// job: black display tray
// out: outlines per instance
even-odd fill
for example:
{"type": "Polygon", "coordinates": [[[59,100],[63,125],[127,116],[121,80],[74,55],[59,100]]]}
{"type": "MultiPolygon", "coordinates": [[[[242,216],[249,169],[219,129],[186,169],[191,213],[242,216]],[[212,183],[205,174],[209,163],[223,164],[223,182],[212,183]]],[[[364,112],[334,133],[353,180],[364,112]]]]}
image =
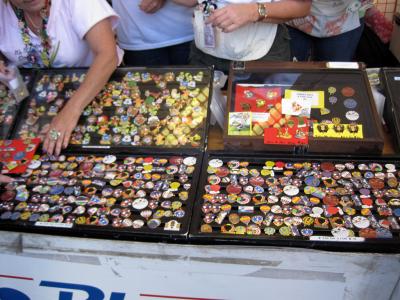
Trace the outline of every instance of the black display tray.
{"type": "MultiPolygon", "coordinates": [[[[17,121],[16,120],[21,108],[23,104],[26,99],[24,99],[19,103],[14,103],[12,106],[8,103],[3,105],[7,105],[7,110],[4,111],[4,119],[0,121],[0,139],[8,139],[10,136],[17,121]],[[9,116],[10,119],[6,122],[6,116],[9,116]]],[[[35,76],[35,70],[31,69],[20,69],[21,75],[27,86],[28,91],[30,91],[32,87],[35,76]]],[[[4,84],[0,83],[0,85],[4,87],[7,92],[8,90],[4,84]]],[[[9,93],[7,97],[14,99],[9,93]]],[[[0,103],[2,100],[0,98],[0,103]]],[[[16,100],[12,100],[13,102],[16,100]]],[[[0,105],[1,107],[1,102],[0,105]]]]}
{"type": "Polygon", "coordinates": [[[380,77],[381,85],[385,94],[386,98],[383,116],[393,136],[394,145],[396,152],[400,152],[400,121],[399,117],[400,107],[400,68],[382,68],[380,73],[380,77]]]}
{"type": "MultiPolygon", "coordinates": [[[[166,67],[141,67],[119,68],[114,72],[109,81],[121,83],[126,75],[129,73],[133,75],[139,74],[142,79],[144,74],[148,74],[151,79],[146,82],[142,81],[136,82],[140,92],[141,98],[144,102],[141,106],[146,108],[147,112],[142,113],[139,107],[139,112],[136,116],[142,114],[145,118],[147,122],[142,125],[137,125],[138,132],[142,131],[143,125],[147,125],[150,115],[151,105],[146,104],[146,92],[152,96],[155,94],[161,94],[164,89],[159,87],[157,82],[157,76],[164,77],[168,73],[174,73],[174,80],[166,82],[166,90],[171,91],[174,89],[179,92],[184,91],[184,85],[178,81],[178,76],[184,74],[189,74],[193,77],[200,72],[204,74],[200,81],[191,80],[195,83],[196,88],[201,90],[208,87],[209,93],[208,99],[204,103],[200,103],[199,107],[204,107],[207,115],[199,125],[194,127],[188,136],[192,137],[197,134],[199,139],[193,145],[189,141],[185,144],[169,145],[164,144],[156,145],[154,139],[156,134],[151,134],[153,141],[147,144],[141,141],[136,144],[122,143],[118,144],[112,143],[108,145],[102,144],[100,135],[96,133],[92,134],[90,143],[86,145],[75,145],[70,142],[70,148],[75,150],[82,149],[97,149],[97,151],[103,151],[107,149],[118,149],[118,151],[149,151],[171,151],[168,149],[185,149],[186,152],[195,153],[199,150],[204,150],[207,144],[207,138],[208,126],[210,115],[210,108],[212,93],[213,69],[208,67],[186,66],[170,66],[166,67]]],[[[160,119],[159,125],[163,122],[166,124],[155,127],[150,127],[149,133],[156,129],[160,133],[167,129],[172,133],[174,128],[169,128],[169,123],[173,123],[170,118],[169,109],[164,98],[155,115],[160,119]]],[[[103,106],[103,115],[111,117],[119,114],[115,105],[107,107],[103,106]]],[[[78,125],[88,124],[88,117],[82,116],[78,125]]],[[[116,126],[110,125],[110,136],[114,135],[113,131],[116,126]]],[[[131,125],[137,120],[131,117],[131,125]]],[[[133,107],[135,104],[135,99],[131,99],[133,107]]],[[[178,134],[174,134],[175,137],[179,138],[178,134]]],[[[187,92],[194,89],[187,89],[187,92]]],[[[126,109],[130,106],[122,107],[126,109]]],[[[103,100],[107,97],[101,97],[103,100]]],[[[182,107],[178,109],[182,111],[182,107]]]]}
{"type": "MultiPolygon", "coordinates": [[[[321,249],[332,251],[391,252],[400,252],[400,230],[391,228],[392,238],[367,238],[363,241],[346,241],[338,239],[333,239],[330,231],[332,227],[328,217],[328,229],[321,228],[317,229],[312,226],[306,226],[302,223],[296,227],[299,230],[310,227],[314,229],[314,236],[323,236],[317,240],[311,240],[302,234],[295,236],[291,233],[287,236],[280,235],[279,229],[287,224],[278,225],[274,224],[272,219],[270,224],[260,223],[261,235],[221,233],[220,229],[224,224],[231,223],[229,216],[225,217],[220,225],[213,220],[210,224],[213,232],[200,232],[200,226],[205,223],[203,219],[208,212],[203,212],[202,207],[204,203],[205,186],[208,185],[208,176],[213,174],[207,172],[208,162],[212,159],[221,159],[226,167],[226,162],[233,160],[250,162],[249,170],[252,166],[260,170],[266,161],[295,162],[331,162],[335,164],[351,162],[355,165],[362,164],[368,165],[372,162],[383,164],[388,163],[396,165],[397,172],[395,172],[398,179],[400,167],[400,157],[370,157],[330,156],[326,155],[302,157],[291,155],[274,154],[266,155],[257,154],[252,156],[218,151],[212,152],[206,152],[203,161],[203,167],[196,200],[194,207],[189,237],[191,242],[203,243],[258,245],[288,246],[321,249]],[[275,228],[276,232],[270,236],[266,235],[263,230],[266,226],[275,228]]],[[[231,212],[237,213],[239,217],[259,215],[266,220],[268,209],[264,215],[256,204],[247,204],[253,206],[254,211],[249,213],[238,213],[239,203],[224,202],[232,206],[231,212]]],[[[373,201],[371,212],[378,221],[384,218],[377,214],[376,197],[371,193],[373,201]]],[[[265,203],[261,205],[272,206],[278,203],[282,208],[284,203],[279,200],[275,203],[265,203]]],[[[264,181],[265,192],[261,193],[266,198],[271,195],[264,181]]],[[[293,217],[292,213],[286,214],[277,212],[276,215],[293,217]]],[[[276,171],[274,177],[283,177],[282,171],[276,171]]],[[[357,238],[360,230],[353,225],[353,229],[357,238]]],[[[356,206],[356,215],[360,215],[361,207],[356,206]]],[[[221,191],[225,191],[227,184],[221,183],[221,191]]],[[[241,220],[235,225],[247,227],[241,220]]],[[[320,203],[311,207],[323,207],[322,198],[320,203]]],[[[298,195],[304,195],[303,184],[298,195]]],[[[213,216],[217,216],[222,209],[217,209],[213,216]]],[[[295,203],[291,202],[285,206],[293,207],[295,203]]],[[[283,193],[278,197],[285,196],[291,198],[283,193]]],[[[248,219],[249,224],[256,224],[248,219]]],[[[400,219],[396,217],[397,223],[400,223],[400,219]]],[[[325,210],[320,215],[325,216],[325,210]]],[[[387,188],[387,182],[384,187],[387,188]]]]}
{"type": "MultiPolygon", "coordinates": [[[[155,68],[140,67],[132,68],[118,68],[113,74],[103,90],[88,106],[83,113],[75,130],[72,134],[69,146],[69,150],[76,151],[83,150],[106,153],[111,149],[140,152],[144,150],[149,151],[171,151],[168,149],[181,149],[193,153],[205,149],[206,145],[212,93],[213,68],[192,66],[178,67],[170,66],[155,68]],[[185,126],[185,130],[190,130],[189,134],[179,134],[175,132],[175,126],[169,113],[169,108],[164,97],[161,104],[157,102],[161,97],[163,90],[173,91],[173,89],[178,93],[189,93],[197,89],[201,92],[208,87],[209,95],[205,102],[199,102],[195,96],[190,96],[187,101],[181,101],[182,106],[177,110],[189,115],[186,119],[189,125],[185,126]],[[202,115],[207,114],[197,126],[193,125],[196,114],[190,101],[197,101],[198,108],[202,107],[202,115]],[[191,80],[195,86],[185,90],[184,86],[189,82],[186,76],[195,77],[200,71],[203,75],[201,80],[191,80]],[[159,85],[159,78],[168,73],[174,73],[173,80],[165,81],[166,88],[159,85]],[[124,129],[121,120],[116,126],[112,119],[115,115],[119,117],[124,115],[127,119],[124,129]],[[147,126],[149,118],[154,114],[159,119],[158,126],[147,126]],[[137,85],[140,95],[140,101],[144,104],[139,105],[133,96],[137,85]],[[122,84],[124,77],[130,72],[132,78],[138,75],[139,81],[132,79],[122,84]],[[134,123],[139,115],[144,117],[145,123],[141,125],[134,123]],[[142,142],[145,130],[151,138],[149,143],[142,142]],[[104,142],[101,130],[106,133],[110,142],[104,142]],[[162,144],[170,137],[174,144],[162,144]],[[124,141],[124,135],[121,130],[128,130],[125,135],[130,141],[124,141]],[[157,133],[162,143],[155,145],[157,133]],[[130,109],[135,111],[133,116],[128,113],[130,109]],[[114,137],[118,135],[119,142],[114,142],[114,137]],[[88,136],[89,141],[84,141],[83,136],[88,136]],[[140,136],[139,142],[135,142],[134,138],[140,136]],[[143,79],[145,75],[149,75],[147,81],[143,79]],[[150,104],[146,102],[149,98],[153,100],[150,104]],[[182,76],[184,81],[178,81],[182,76]],[[127,91],[130,95],[123,94],[127,91]],[[185,107],[190,107],[186,112],[185,107]],[[152,113],[149,109],[155,109],[152,113]]],[[[47,112],[50,106],[54,105],[56,101],[49,103],[38,94],[37,87],[42,77],[49,76],[53,79],[55,75],[67,76],[78,75],[86,72],[86,69],[53,69],[49,70],[42,70],[37,77],[30,102],[24,108],[22,120],[14,131],[13,137],[24,137],[24,132],[30,126],[37,130],[35,126],[43,127],[51,121],[52,116],[47,116],[47,112]],[[41,104],[45,107],[46,113],[38,112],[41,116],[34,125],[24,125],[29,118],[29,112],[32,108],[32,99],[41,99],[41,104]]],[[[65,99],[65,90],[56,97],[65,99]]],[[[80,83],[73,84],[72,89],[77,89],[80,83]]],[[[49,85],[45,84],[43,89],[47,92],[49,85]]]]}
{"type": "Polygon", "coordinates": [[[12,134],[12,139],[29,138],[34,138],[39,137],[43,139],[52,119],[57,112],[60,111],[74,91],[80,86],[79,78],[88,71],[86,68],[69,69],[67,68],[60,68],[56,69],[42,69],[37,72],[31,91],[30,96],[24,101],[12,134]],[[59,83],[49,82],[58,76],[62,76],[63,82],[59,83]],[[70,80],[64,82],[67,75],[70,80]],[[49,95],[55,91],[58,95],[49,95]],[[52,84],[52,88],[48,87],[52,84]],[[31,116],[35,116],[34,120],[31,116]]]}
{"type": "MultiPolygon", "coordinates": [[[[145,167],[138,159],[151,157],[155,158],[188,157],[196,157],[196,162],[193,173],[188,174],[188,181],[191,185],[189,190],[185,190],[183,181],[171,198],[164,198],[164,195],[160,196],[157,207],[149,208],[150,199],[155,200],[149,195],[152,190],[142,185],[141,188],[134,187],[135,182],[129,187],[123,188],[122,183],[117,186],[110,185],[111,178],[83,176],[79,177],[73,176],[68,177],[44,176],[45,177],[59,180],[65,178],[69,180],[74,178],[81,182],[82,191],[80,195],[86,195],[88,202],[79,203],[67,201],[68,196],[63,194],[64,198],[51,202],[48,197],[42,202],[45,196],[31,189],[41,186],[55,187],[48,182],[44,183],[36,182],[26,184],[29,192],[28,200],[20,202],[16,199],[9,201],[1,201],[0,230],[9,230],[60,235],[81,236],[99,238],[113,238],[130,240],[173,241],[187,240],[191,215],[202,162],[202,153],[188,155],[178,152],[164,153],[157,155],[147,153],[127,154],[117,154],[117,162],[121,162],[127,157],[134,157],[137,161],[132,165],[145,167]],[[47,214],[52,218],[57,218],[53,215],[60,215],[64,217],[61,223],[55,223],[51,220],[47,220],[44,224],[38,224],[33,221],[19,219],[13,220],[4,218],[4,214],[7,210],[14,214],[18,211],[22,214],[26,209],[14,210],[18,204],[24,202],[28,205],[38,204],[37,209],[42,204],[48,204],[52,207],[61,206],[54,211],[30,212],[30,217],[35,213],[42,215],[47,214]],[[112,225],[113,219],[120,218],[122,223],[122,211],[116,216],[111,214],[113,208],[129,211],[128,220],[129,227],[116,227],[112,225]],[[98,223],[102,214],[99,210],[106,210],[110,211],[105,215],[109,222],[106,226],[82,224],[75,224],[78,217],[85,217],[85,223],[93,221],[98,223]],[[121,187],[121,192],[129,188],[135,192],[134,198],[122,195],[118,196],[114,194],[106,196],[102,194],[104,189],[112,187],[114,192],[121,187]],[[138,190],[144,190],[147,194],[146,198],[149,202],[145,208],[133,207],[130,203],[139,197],[138,190]],[[165,229],[165,223],[174,220],[180,223],[179,230],[165,229]],[[103,197],[117,199],[110,205],[103,201],[99,203],[92,201],[100,201],[92,198],[94,194],[99,200],[103,197]],[[159,219],[161,224],[154,228],[148,227],[147,221],[152,219],[159,219]],[[157,217],[153,214],[158,210],[170,211],[172,215],[157,217]],[[132,228],[134,219],[144,221],[141,228],[132,228]],[[85,194],[85,188],[97,187],[97,191],[92,195],[85,194]],[[68,216],[75,217],[71,227],[65,222],[68,216]],[[107,183],[102,187],[93,184],[96,179],[107,183]],[[141,212],[145,210],[151,210],[152,216],[142,216],[141,212]],[[188,191],[187,199],[181,198],[180,192],[188,191]],[[14,203],[12,210],[5,208],[10,203],[14,203]],[[93,181],[88,185],[84,185],[84,181],[88,179],[93,181]],[[78,213],[77,209],[83,208],[87,209],[82,213],[78,213]],[[96,209],[94,214],[89,213],[89,208],[96,209]],[[33,201],[33,197],[39,197],[38,203],[33,201]],[[181,204],[180,208],[174,208],[174,204],[181,204]],[[65,207],[69,205],[68,212],[64,212],[65,207]],[[122,205],[123,200],[130,205],[122,205]],[[97,216],[97,220],[92,218],[90,216],[97,216]],[[183,217],[178,215],[184,211],[183,217]]],[[[138,183],[140,181],[157,183],[153,178],[154,174],[165,174],[154,169],[150,170],[152,177],[144,179],[133,177],[140,173],[143,177],[146,171],[138,169],[126,172],[131,176],[127,179],[138,183]]],[[[68,152],[64,152],[67,157],[94,157],[94,155],[68,152]]],[[[179,169],[168,183],[179,181],[181,169],[179,169]]],[[[0,196],[6,191],[6,187],[0,186],[0,196]]],[[[78,164],[77,171],[82,170],[82,164],[78,164]]],[[[45,169],[43,165],[38,169],[41,173],[45,169]]],[[[163,186],[160,191],[165,192],[167,187],[163,186]]],[[[96,157],[104,157],[104,154],[100,154],[96,157]]],[[[164,166],[172,165],[168,162],[164,166]]],[[[154,162],[153,169],[157,166],[154,162]]],[[[160,178],[164,182],[168,180],[160,178]]],[[[51,173],[52,167],[48,169],[51,173]]],[[[50,195],[49,190],[46,195],[50,195]]],[[[29,178],[33,179],[32,174],[29,178]]]]}

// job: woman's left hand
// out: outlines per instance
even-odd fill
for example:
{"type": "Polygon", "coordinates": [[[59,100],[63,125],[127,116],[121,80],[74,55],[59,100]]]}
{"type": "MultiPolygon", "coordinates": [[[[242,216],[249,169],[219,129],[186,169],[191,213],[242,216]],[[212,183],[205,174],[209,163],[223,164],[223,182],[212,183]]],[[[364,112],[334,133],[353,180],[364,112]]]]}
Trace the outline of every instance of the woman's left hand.
{"type": "MultiPolygon", "coordinates": [[[[67,147],[72,133],[76,126],[80,117],[81,113],[79,109],[69,106],[67,102],[65,107],[54,117],[50,125],[49,130],[46,135],[43,145],[43,150],[50,155],[54,155],[58,156],[60,154],[61,150],[67,147]]],[[[71,100],[68,101],[71,102],[71,100]]]]}
{"type": "Polygon", "coordinates": [[[10,183],[14,181],[14,179],[10,177],[3,175],[0,174],[0,184],[5,183],[10,183]]]}
{"type": "Polygon", "coordinates": [[[224,32],[231,32],[249,23],[256,22],[258,19],[258,12],[256,3],[248,3],[244,4],[230,4],[222,8],[215,10],[207,20],[206,23],[211,24],[214,26],[218,27],[224,32]]]}

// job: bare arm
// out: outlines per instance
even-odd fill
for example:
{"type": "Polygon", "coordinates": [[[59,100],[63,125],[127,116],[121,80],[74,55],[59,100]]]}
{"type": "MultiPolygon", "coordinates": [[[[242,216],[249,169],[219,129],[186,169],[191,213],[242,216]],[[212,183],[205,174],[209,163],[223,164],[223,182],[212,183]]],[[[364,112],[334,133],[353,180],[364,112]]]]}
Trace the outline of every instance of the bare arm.
{"type": "Polygon", "coordinates": [[[88,71],[86,78],[79,88],[59,113],[52,121],[50,128],[59,132],[60,134],[59,138],[55,141],[51,139],[49,133],[46,136],[43,147],[49,154],[59,154],[62,148],[67,147],[71,134],[75,127],[83,110],[102,89],[112,73],[117,68],[118,60],[116,49],[116,43],[109,18],[99,22],[88,31],[84,38],[88,43],[95,56],[94,60],[88,71]]]}
{"type": "MultiPolygon", "coordinates": [[[[231,4],[219,9],[215,10],[208,19],[207,22],[222,29],[225,32],[230,32],[247,24],[258,21],[259,16],[257,3],[247,3],[245,4],[231,4]]],[[[303,17],[308,15],[311,7],[311,0],[285,0],[287,1],[274,2],[265,4],[268,16],[263,22],[274,23],[282,23],[295,18],[303,17]]]]}

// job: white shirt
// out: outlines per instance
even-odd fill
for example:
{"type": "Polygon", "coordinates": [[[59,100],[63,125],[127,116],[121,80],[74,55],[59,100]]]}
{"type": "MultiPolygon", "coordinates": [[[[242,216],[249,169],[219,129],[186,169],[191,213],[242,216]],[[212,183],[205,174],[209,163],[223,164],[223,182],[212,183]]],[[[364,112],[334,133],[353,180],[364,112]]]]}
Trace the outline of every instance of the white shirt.
{"type": "MultiPolygon", "coordinates": [[[[245,25],[231,32],[227,33],[222,32],[220,28],[214,27],[215,47],[206,47],[206,36],[205,32],[208,30],[204,22],[205,18],[202,11],[200,9],[196,9],[194,13],[193,27],[194,27],[196,47],[205,53],[220,58],[238,61],[243,61],[256,60],[266,55],[269,51],[275,39],[277,29],[277,25],[275,24],[260,22],[256,22],[245,25]]],[[[277,2],[277,0],[224,0],[216,2],[219,9],[220,8],[229,4],[247,3],[256,2],[277,2]]],[[[202,0],[197,0],[200,4],[202,0]]]]}
{"type": "Polygon", "coordinates": [[[171,1],[167,0],[162,8],[152,14],[145,13],[139,8],[140,0],[113,0],[113,7],[120,16],[120,25],[117,29],[118,42],[121,48],[128,50],[144,50],[160,48],[175,45],[193,40],[193,30],[191,21],[193,9],[178,5],[171,1]]]}
{"type": "MultiPolygon", "coordinates": [[[[113,29],[117,26],[118,20],[118,16],[105,0],[52,0],[47,28],[47,32],[50,38],[52,48],[50,53],[54,53],[58,47],[57,55],[51,67],[87,67],[91,65],[94,55],[84,38],[87,32],[96,24],[102,20],[110,17],[112,22],[113,29]]],[[[28,52],[27,46],[23,42],[20,29],[18,25],[18,20],[13,9],[9,3],[5,5],[4,1],[0,1],[0,51],[13,63],[27,67],[33,67],[27,60],[28,52]]],[[[36,51],[39,58],[41,49],[42,51],[41,39],[30,30],[31,42],[36,51]]],[[[117,49],[121,61],[123,52],[119,49],[117,49]]]]}

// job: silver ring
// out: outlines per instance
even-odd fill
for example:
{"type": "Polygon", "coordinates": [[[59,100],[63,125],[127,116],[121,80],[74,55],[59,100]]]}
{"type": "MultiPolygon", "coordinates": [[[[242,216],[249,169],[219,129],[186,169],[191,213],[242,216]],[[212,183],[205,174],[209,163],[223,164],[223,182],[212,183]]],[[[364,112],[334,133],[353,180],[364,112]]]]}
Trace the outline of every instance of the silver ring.
{"type": "Polygon", "coordinates": [[[62,134],[58,131],[54,129],[51,129],[49,133],[50,139],[54,141],[58,140],[58,139],[61,135],[62,134]]]}

